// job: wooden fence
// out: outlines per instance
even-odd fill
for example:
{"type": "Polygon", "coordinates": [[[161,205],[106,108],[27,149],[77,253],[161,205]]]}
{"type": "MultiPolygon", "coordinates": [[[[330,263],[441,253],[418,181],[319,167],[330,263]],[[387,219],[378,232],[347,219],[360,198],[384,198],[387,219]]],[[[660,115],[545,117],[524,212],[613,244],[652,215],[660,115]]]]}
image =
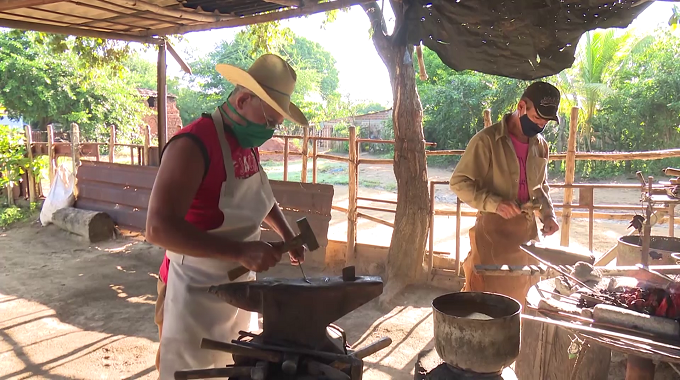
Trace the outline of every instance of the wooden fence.
{"type": "MultiPolygon", "coordinates": [[[[291,156],[298,156],[302,158],[301,182],[308,182],[308,159],[312,160],[312,183],[317,183],[318,159],[347,163],[349,175],[349,191],[348,208],[333,205],[334,210],[345,212],[348,218],[347,239],[347,259],[353,257],[356,245],[358,218],[362,218],[390,227],[394,227],[394,223],[358,211],[367,210],[395,213],[395,209],[360,205],[360,201],[376,202],[396,206],[396,201],[358,197],[359,171],[359,164],[378,164],[393,165],[393,159],[360,158],[360,143],[383,144],[394,144],[394,140],[361,139],[357,137],[356,127],[349,127],[349,137],[310,136],[307,128],[303,130],[303,135],[275,135],[284,141],[283,150],[269,151],[260,151],[261,155],[283,155],[283,182],[288,180],[289,160],[291,156]],[[321,141],[331,141],[348,142],[350,154],[346,157],[318,152],[318,148],[321,141]],[[302,148],[300,152],[289,151],[290,140],[302,140],[302,148]]],[[[643,152],[611,153],[584,153],[575,151],[575,137],[578,114],[578,108],[573,108],[569,132],[568,152],[564,153],[550,154],[549,160],[566,160],[565,184],[551,184],[551,188],[564,188],[564,200],[562,204],[555,204],[557,216],[562,216],[561,234],[561,244],[568,247],[571,217],[589,218],[589,247],[592,251],[593,239],[593,224],[595,219],[630,219],[633,214],[611,214],[596,212],[603,210],[635,211],[640,209],[639,205],[613,205],[592,203],[595,189],[642,189],[642,185],[590,184],[574,184],[575,160],[648,160],[672,157],[680,157],[680,149],[643,152]],[[572,204],[573,188],[579,191],[579,204],[572,204]]],[[[48,142],[33,142],[30,137],[27,142],[29,148],[29,156],[35,152],[42,154],[41,146],[45,147],[46,153],[50,158],[50,182],[54,172],[53,159],[60,155],[71,155],[75,168],[81,156],[91,156],[99,160],[99,147],[106,144],[109,148],[109,163],[114,161],[114,147],[119,146],[130,147],[130,165],[157,165],[158,148],[149,146],[148,127],[144,145],[128,144],[119,144],[115,142],[115,129],[112,129],[110,141],[106,143],[79,142],[77,125],[72,124],[71,142],[53,142],[51,128],[48,129],[48,142]],[[71,149],[76,145],[80,149],[71,149]]],[[[457,200],[456,210],[438,209],[434,203],[435,186],[448,185],[448,181],[430,181],[430,225],[428,255],[429,269],[433,272],[434,250],[434,224],[436,215],[456,216],[456,249],[455,256],[458,269],[456,274],[460,275],[460,222],[462,217],[474,217],[477,211],[463,211],[461,201],[457,200]]],[[[426,156],[461,156],[465,150],[426,150],[426,156]]],[[[673,236],[675,222],[674,213],[674,205],[668,205],[666,210],[669,221],[669,235],[673,236]]],[[[485,110],[484,115],[485,127],[491,125],[490,110],[485,110]]],[[[26,127],[27,136],[32,136],[30,128],[26,127]]],[[[422,142],[430,147],[435,143],[422,142]]]]}

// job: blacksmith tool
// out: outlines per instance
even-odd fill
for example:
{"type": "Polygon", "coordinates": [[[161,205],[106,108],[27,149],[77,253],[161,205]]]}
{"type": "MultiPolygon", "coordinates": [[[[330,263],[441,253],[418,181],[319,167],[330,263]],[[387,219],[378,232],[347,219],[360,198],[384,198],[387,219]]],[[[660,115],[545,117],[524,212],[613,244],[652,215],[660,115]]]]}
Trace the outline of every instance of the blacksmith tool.
{"type": "MultiPolygon", "coordinates": [[[[345,281],[339,276],[321,278],[310,285],[302,282],[298,279],[280,278],[266,278],[255,281],[233,282],[210,287],[209,292],[226,302],[241,309],[263,314],[263,330],[260,336],[266,344],[257,346],[260,350],[271,351],[275,342],[287,342],[293,350],[284,350],[278,346],[275,350],[302,355],[310,355],[325,360],[351,362],[345,351],[327,332],[328,325],[380,295],[383,289],[383,283],[381,277],[358,276],[352,281],[345,281]],[[328,353],[336,353],[329,358],[328,353]]],[[[245,347],[249,342],[231,342],[245,347]]]]}
{"type": "MultiPolygon", "coordinates": [[[[302,218],[297,221],[297,225],[300,231],[300,233],[292,239],[286,242],[280,243],[272,243],[273,247],[278,249],[282,253],[304,246],[306,246],[309,251],[313,251],[319,248],[319,244],[311,227],[306,218],[302,218]]],[[[242,266],[233,269],[228,272],[228,277],[231,282],[238,278],[249,272],[250,270],[242,266]]],[[[302,273],[305,282],[310,283],[305,274],[302,266],[298,263],[302,273]]]]}

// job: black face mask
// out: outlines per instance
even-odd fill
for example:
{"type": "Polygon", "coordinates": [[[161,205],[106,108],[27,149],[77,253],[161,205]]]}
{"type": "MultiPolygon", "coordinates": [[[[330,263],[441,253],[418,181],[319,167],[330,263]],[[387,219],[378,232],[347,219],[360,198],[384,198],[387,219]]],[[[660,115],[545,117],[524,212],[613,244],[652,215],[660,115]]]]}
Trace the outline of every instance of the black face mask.
{"type": "Polygon", "coordinates": [[[525,114],[519,118],[523,134],[527,137],[530,138],[535,136],[543,131],[543,128],[540,127],[534,122],[525,114]]]}

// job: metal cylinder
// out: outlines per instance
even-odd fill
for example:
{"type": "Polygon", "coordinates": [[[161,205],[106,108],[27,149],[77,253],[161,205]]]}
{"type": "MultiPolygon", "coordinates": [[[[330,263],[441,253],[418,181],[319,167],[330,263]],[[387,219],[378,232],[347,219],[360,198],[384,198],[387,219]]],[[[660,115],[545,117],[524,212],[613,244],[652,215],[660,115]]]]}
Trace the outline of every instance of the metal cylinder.
{"type": "MultiPolygon", "coordinates": [[[[663,236],[653,236],[650,237],[650,254],[649,265],[673,265],[677,261],[670,255],[675,252],[680,252],[680,238],[663,236]],[[658,256],[651,253],[656,252],[658,256]]],[[[642,244],[640,236],[632,235],[619,237],[617,245],[617,266],[632,266],[641,262],[641,256],[642,244]]]]}
{"type": "Polygon", "coordinates": [[[462,292],[443,295],[434,299],[432,303],[433,312],[435,348],[441,359],[451,366],[467,371],[483,374],[499,373],[516,359],[520,350],[520,318],[521,306],[519,302],[509,297],[499,294],[475,292],[462,292]]]}

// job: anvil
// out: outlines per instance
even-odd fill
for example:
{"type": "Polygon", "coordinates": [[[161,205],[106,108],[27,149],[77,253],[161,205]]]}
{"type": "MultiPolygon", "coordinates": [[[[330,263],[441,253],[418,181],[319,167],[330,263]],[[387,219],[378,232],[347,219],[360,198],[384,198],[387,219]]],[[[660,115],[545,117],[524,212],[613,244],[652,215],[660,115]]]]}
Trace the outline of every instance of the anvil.
{"type": "Polygon", "coordinates": [[[337,320],[380,295],[383,290],[383,282],[381,277],[373,276],[358,276],[346,281],[339,277],[331,277],[309,278],[310,284],[301,279],[267,278],[257,281],[228,283],[211,287],[209,291],[234,306],[248,311],[261,313],[263,317],[263,330],[261,336],[265,342],[295,345],[309,349],[339,353],[343,353],[342,348],[333,343],[327,333],[327,326],[337,320]]]}

